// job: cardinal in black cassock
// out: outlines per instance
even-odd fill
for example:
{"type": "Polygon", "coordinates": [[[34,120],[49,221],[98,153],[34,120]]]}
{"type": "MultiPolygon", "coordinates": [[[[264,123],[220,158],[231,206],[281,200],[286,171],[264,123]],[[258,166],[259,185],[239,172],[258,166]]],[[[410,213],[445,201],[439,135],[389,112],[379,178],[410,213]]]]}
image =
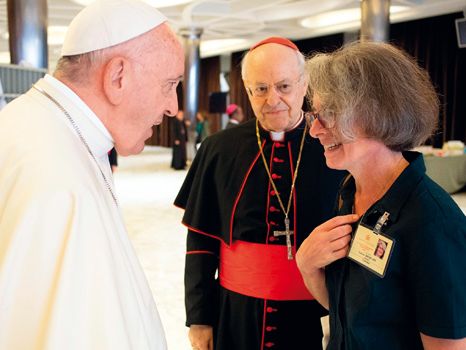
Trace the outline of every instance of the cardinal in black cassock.
{"type": "Polygon", "coordinates": [[[207,138],[201,145],[174,204],[184,209],[183,224],[188,227],[185,279],[185,297],[187,316],[186,325],[212,325],[214,350],[300,349],[322,349],[322,333],[320,318],[327,313],[309,294],[297,269],[294,256],[301,243],[314,228],[331,217],[339,184],[345,173],[329,169],[326,165],[322,147],[319,142],[309,136],[303,113],[298,110],[295,126],[285,132],[275,134],[266,130],[254,119],[236,127],[219,132],[207,138]],[[286,231],[285,213],[288,209],[289,227],[286,231]],[[296,173],[295,186],[291,192],[292,183],[296,173]]]}

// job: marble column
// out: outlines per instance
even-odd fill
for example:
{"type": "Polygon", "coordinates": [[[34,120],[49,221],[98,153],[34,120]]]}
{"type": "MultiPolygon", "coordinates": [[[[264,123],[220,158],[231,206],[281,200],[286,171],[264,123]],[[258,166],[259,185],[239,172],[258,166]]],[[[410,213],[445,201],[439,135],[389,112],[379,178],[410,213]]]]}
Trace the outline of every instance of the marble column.
{"type": "Polygon", "coordinates": [[[190,119],[193,122],[195,122],[195,117],[198,110],[200,67],[200,38],[203,30],[199,28],[185,28],[180,30],[180,35],[182,36],[185,50],[185,71],[183,84],[184,90],[184,113],[185,117],[190,119]]]}
{"type": "Polygon", "coordinates": [[[390,0],[361,0],[361,28],[360,41],[388,41],[389,37],[389,27],[390,23],[389,18],[390,0]]]}
{"type": "Polygon", "coordinates": [[[183,40],[185,55],[185,71],[183,83],[184,104],[183,108],[185,118],[191,121],[191,125],[188,131],[188,143],[187,147],[188,153],[188,159],[193,159],[194,153],[196,115],[198,111],[199,103],[199,91],[200,69],[200,40],[203,30],[200,28],[186,28],[180,29],[179,33],[183,40]]]}

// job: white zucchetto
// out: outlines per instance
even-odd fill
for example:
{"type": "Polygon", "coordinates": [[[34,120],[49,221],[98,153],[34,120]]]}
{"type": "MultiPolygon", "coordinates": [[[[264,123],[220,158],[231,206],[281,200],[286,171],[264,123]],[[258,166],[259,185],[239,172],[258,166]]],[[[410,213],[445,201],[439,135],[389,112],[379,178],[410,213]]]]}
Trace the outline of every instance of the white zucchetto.
{"type": "Polygon", "coordinates": [[[72,21],[67,31],[61,53],[62,56],[68,56],[82,54],[110,47],[125,42],[149,31],[168,20],[160,11],[140,0],[97,0],[83,9],[78,14],[72,21]]]}

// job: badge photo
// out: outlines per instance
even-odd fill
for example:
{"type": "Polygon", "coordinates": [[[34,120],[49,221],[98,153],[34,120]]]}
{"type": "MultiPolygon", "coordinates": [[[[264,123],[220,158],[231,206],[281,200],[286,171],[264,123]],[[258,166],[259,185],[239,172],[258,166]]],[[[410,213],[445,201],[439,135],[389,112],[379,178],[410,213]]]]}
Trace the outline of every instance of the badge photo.
{"type": "Polygon", "coordinates": [[[384,277],[393,249],[395,242],[393,239],[383,234],[374,232],[373,230],[360,224],[357,229],[352,241],[348,255],[349,258],[380,277],[384,277]]]}

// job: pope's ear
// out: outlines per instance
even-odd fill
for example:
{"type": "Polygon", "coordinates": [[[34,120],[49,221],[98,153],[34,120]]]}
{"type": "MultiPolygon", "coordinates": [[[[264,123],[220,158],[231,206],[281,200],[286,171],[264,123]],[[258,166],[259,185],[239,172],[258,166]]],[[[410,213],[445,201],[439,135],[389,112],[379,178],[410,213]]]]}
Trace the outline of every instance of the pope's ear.
{"type": "Polygon", "coordinates": [[[107,97],[110,103],[114,105],[120,104],[124,99],[124,93],[127,87],[126,84],[128,83],[129,61],[122,57],[114,57],[104,66],[103,73],[103,87],[104,93],[107,97]]]}

